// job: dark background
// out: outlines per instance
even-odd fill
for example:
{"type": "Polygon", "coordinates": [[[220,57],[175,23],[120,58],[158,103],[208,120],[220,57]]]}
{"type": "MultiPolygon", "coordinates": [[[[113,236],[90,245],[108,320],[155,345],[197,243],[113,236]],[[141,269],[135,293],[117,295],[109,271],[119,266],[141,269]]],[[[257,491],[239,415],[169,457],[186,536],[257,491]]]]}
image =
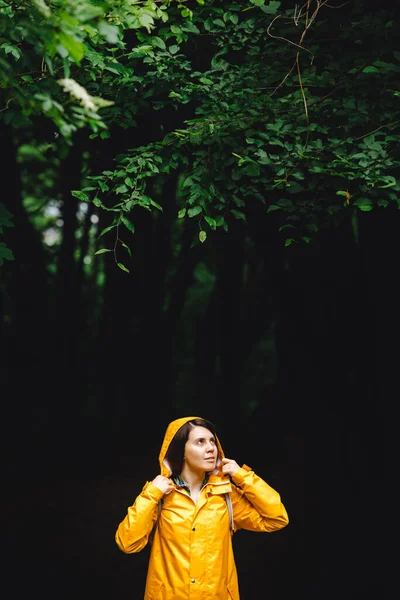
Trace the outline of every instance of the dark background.
{"type": "MultiPolygon", "coordinates": [[[[116,384],[119,394],[131,399],[124,413],[112,408],[113,419],[109,421],[73,412],[73,408],[88,393],[75,372],[67,373],[61,366],[53,373],[46,369],[47,351],[36,338],[37,351],[28,358],[33,367],[21,364],[8,370],[2,384],[3,426],[7,443],[5,498],[10,501],[6,516],[7,548],[14,598],[21,598],[32,592],[46,598],[57,596],[142,598],[149,550],[127,557],[119,551],[114,541],[115,529],[144,483],[158,474],[158,455],[167,423],[177,417],[198,414],[215,422],[226,455],[249,465],[279,491],[290,515],[289,527],[270,536],[238,532],[234,539],[242,600],[264,597],[344,598],[385,597],[380,552],[387,529],[384,469],[386,413],[397,396],[398,328],[397,247],[398,213],[385,210],[365,215],[362,246],[346,251],[347,234],[327,236],[325,248],[306,256],[291,256],[294,267],[284,284],[291,292],[281,297],[279,363],[276,381],[262,388],[257,407],[247,411],[229,394],[230,382],[219,381],[216,404],[192,395],[175,407],[173,396],[164,395],[155,365],[153,377],[137,388],[133,368],[120,381],[111,367],[105,372],[116,384]]],[[[105,373],[95,372],[90,382],[95,387],[105,373]]],[[[117,397],[110,393],[110,408],[117,397]]]]}

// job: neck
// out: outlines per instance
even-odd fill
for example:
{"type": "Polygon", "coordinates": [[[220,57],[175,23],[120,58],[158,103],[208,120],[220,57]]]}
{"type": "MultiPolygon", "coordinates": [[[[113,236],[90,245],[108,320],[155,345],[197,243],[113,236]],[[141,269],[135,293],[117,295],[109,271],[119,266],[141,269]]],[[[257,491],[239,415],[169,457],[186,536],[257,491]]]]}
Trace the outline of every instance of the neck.
{"type": "Polygon", "coordinates": [[[190,489],[195,488],[200,488],[204,480],[205,475],[205,471],[193,471],[184,466],[181,472],[181,476],[190,489]]]}

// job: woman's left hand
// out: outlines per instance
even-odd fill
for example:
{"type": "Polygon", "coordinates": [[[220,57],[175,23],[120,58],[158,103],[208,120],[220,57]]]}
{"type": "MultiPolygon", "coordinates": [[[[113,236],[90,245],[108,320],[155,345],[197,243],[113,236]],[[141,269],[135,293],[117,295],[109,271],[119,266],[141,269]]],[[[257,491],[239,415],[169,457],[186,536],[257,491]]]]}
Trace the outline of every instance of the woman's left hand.
{"type": "Polygon", "coordinates": [[[230,476],[234,476],[237,471],[238,471],[240,467],[235,460],[229,459],[225,457],[226,458],[222,458],[222,462],[221,471],[223,474],[229,474],[230,476]]]}

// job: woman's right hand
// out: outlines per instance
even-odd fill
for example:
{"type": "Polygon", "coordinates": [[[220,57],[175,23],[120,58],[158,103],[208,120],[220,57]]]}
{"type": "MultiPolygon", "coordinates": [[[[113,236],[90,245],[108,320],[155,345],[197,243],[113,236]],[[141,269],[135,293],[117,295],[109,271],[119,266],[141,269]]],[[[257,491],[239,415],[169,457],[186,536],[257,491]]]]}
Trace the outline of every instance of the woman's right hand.
{"type": "Polygon", "coordinates": [[[171,479],[168,478],[161,475],[158,475],[152,482],[155,486],[161,490],[164,494],[168,494],[175,488],[174,484],[171,479]]]}

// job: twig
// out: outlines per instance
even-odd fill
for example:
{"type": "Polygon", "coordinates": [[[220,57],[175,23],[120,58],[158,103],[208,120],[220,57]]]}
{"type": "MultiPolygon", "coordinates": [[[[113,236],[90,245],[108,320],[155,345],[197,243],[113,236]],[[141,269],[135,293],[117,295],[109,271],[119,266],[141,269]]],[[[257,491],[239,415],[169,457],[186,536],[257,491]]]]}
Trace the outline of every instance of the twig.
{"type": "Polygon", "coordinates": [[[359,140],[364,138],[375,133],[380,130],[386,127],[390,127],[397,124],[398,123],[400,123],[400,120],[398,120],[392,123],[382,125],[376,129],[370,132],[356,138],[353,139],[355,140],[359,140]]]}
{"type": "Polygon", "coordinates": [[[269,96],[270,97],[272,97],[279,88],[284,84],[286,80],[290,75],[296,65],[296,61],[295,61],[289,71],[280,83],[269,96]]]}
{"type": "Polygon", "coordinates": [[[270,30],[273,24],[277,19],[281,17],[281,15],[277,15],[272,21],[268,27],[267,29],[267,33],[270,37],[275,39],[279,39],[293,45],[298,48],[312,54],[307,48],[301,46],[301,45],[297,44],[286,38],[279,36],[271,35],[270,30]]]}
{"type": "Polygon", "coordinates": [[[307,134],[305,143],[303,149],[304,151],[307,147],[309,138],[310,129],[309,131],[309,119],[307,103],[306,97],[305,95],[301,77],[301,73],[299,61],[299,52],[296,57],[297,70],[299,79],[300,89],[302,95],[304,106],[306,118],[307,126],[307,134]]]}

